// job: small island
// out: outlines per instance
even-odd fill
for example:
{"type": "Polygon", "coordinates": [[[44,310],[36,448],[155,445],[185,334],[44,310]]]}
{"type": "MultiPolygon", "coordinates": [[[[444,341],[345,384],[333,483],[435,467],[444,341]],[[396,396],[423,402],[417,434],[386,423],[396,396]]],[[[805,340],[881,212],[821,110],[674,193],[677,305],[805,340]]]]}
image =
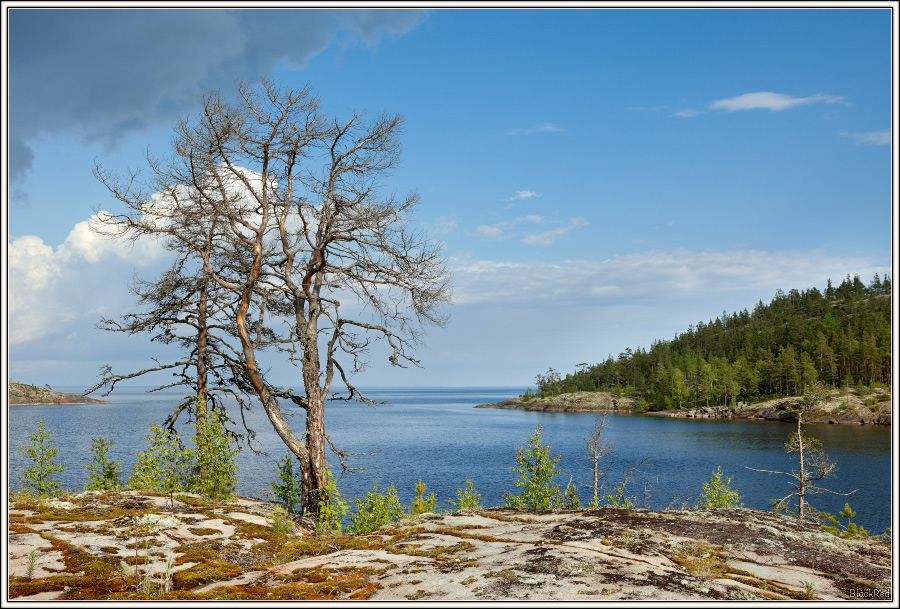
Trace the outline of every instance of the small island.
{"type": "Polygon", "coordinates": [[[75,394],[68,394],[54,391],[47,386],[41,387],[13,382],[8,382],[8,405],[12,406],[29,405],[64,405],[87,404],[100,404],[109,402],[75,394]]]}

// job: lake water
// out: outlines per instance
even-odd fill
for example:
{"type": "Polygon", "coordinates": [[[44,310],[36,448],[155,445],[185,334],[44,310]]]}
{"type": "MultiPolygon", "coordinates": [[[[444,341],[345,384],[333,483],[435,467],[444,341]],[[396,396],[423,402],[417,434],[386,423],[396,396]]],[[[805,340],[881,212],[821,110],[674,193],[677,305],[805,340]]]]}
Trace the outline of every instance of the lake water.
{"type": "MultiPolygon", "coordinates": [[[[514,453],[540,425],[544,443],[563,456],[558,466],[584,485],[579,489],[583,502],[589,499],[587,483],[590,479],[584,439],[595,423],[590,413],[567,414],[472,408],[476,404],[496,402],[521,393],[524,388],[422,389],[370,389],[368,396],[389,404],[374,407],[338,402],[326,406],[326,430],[337,448],[362,455],[351,458],[349,465],[367,469],[340,477],[339,488],[350,499],[363,496],[376,480],[382,489],[394,483],[402,500],[408,504],[414,494],[413,485],[420,477],[445,508],[468,477],[475,483],[487,507],[502,504],[501,492],[515,492],[514,453]]],[[[795,426],[787,423],[725,420],[690,420],[637,416],[608,416],[604,436],[616,448],[617,460],[607,477],[613,485],[622,479],[623,468],[629,469],[646,457],[652,458],[627,489],[643,503],[645,489],[649,489],[646,507],[657,509],[696,499],[718,465],[743,497],[745,508],[770,509],[770,499],[787,495],[790,487],[789,477],[751,471],[743,466],[789,472],[794,465],[782,447],[795,426]]],[[[109,457],[122,462],[127,476],[138,452],[145,448],[149,426],[161,423],[180,397],[175,393],[146,393],[141,388],[127,388],[107,398],[111,404],[8,407],[8,488],[19,489],[18,476],[26,464],[17,451],[42,419],[51,432],[67,470],[58,476],[65,489],[75,491],[86,483],[91,440],[101,436],[115,441],[109,457]]],[[[858,514],[854,520],[873,533],[883,533],[890,525],[892,510],[892,427],[820,425],[806,425],[806,431],[821,441],[829,456],[838,463],[837,475],[822,486],[838,492],[857,491],[847,498],[824,493],[810,498],[813,506],[836,515],[847,501],[858,514]]],[[[247,416],[247,422],[257,433],[256,447],[268,453],[260,456],[244,448],[238,456],[240,495],[269,499],[275,464],[287,452],[258,404],[247,416]]],[[[302,410],[290,421],[296,431],[303,431],[302,410]]],[[[556,481],[563,489],[570,477],[562,473],[556,481]]],[[[191,426],[179,422],[180,433],[190,435],[191,426]]],[[[57,389],[76,394],[84,388],[70,387],[57,389]]],[[[331,466],[338,472],[336,457],[331,466]]]]}

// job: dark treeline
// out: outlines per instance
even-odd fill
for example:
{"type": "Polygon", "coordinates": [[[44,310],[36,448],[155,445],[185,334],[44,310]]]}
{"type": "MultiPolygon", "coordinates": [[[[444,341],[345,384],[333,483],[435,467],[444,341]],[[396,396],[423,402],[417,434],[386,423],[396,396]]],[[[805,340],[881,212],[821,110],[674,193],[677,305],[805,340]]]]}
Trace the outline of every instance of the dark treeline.
{"type": "Polygon", "coordinates": [[[760,301],[751,312],[746,310],[693,326],[670,341],[656,341],[649,350],[628,348],[625,352],[594,365],[581,364],[575,372],[563,376],[552,369],[536,378],[539,397],[574,391],[610,391],[643,397],[651,410],[734,404],[739,401],[751,401],[801,395],[810,383],[819,383],[836,389],[891,383],[891,281],[889,275],[882,279],[876,274],[868,286],[858,276],[845,278],[839,287],[833,287],[830,279],[824,293],[815,288],[805,291],[792,290],[788,293],[778,290],[768,306],[760,301]]]}

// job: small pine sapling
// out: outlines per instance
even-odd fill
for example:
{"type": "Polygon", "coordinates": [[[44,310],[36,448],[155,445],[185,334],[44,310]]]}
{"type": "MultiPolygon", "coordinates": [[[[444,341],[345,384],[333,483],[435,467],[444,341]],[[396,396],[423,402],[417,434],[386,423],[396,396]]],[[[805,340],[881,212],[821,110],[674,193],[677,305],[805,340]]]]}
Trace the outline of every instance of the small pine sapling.
{"type": "Polygon", "coordinates": [[[552,484],[552,480],[560,471],[556,466],[562,456],[551,457],[551,445],[543,446],[541,442],[541,429],[540,425],[531,436],[527,438],[527,447],[518,447],[514,458],[519,467],[510,466],[511,470],[518,473],[520,477],[514,485],[522,489],[521,494],[504,493],[505,506],[515,508],[552,509],[560,507],[563,502],[559,487],[552,484]]]}
{"type": "Polygon", "coordinates": [[[113,441],[101,437],[92,440],[91,451],[93,455],[92,461],[85,466],[89,472],[88,484],[84,485],[84,490],[113,490],[121,487],[121,462],[111,461],[107,456],[109,450],[114,445],[113,441]]]}
{"type": "Polygon", "coordinates": [[[436,497],[433,493],[426,497],[424,494],[426,486],[420,478],[414,487],[416,495],[413,499],[408,512],[410,517],[414,517],[424,513],[433,512],[437,501],[436,497]]]}
{"type": "Polygon", "coordinates": [[[140,452],[137,456],[138,462],[134,465],[133,472],[129,480],[129,485],[138,490],[149,490],[162,492],[170,498],[170,506],[174,511],[174,494],[189,489],[193,463],[193,452],[184,446],[177,433],[164,430],[159,425],[153,425],[150,429],[151,434],[145,438],[151,443],[147,450],[140,452]]]}
{"type": "Polygon", "coordinates": [[[302,483],[299,475],[299,471],[294,472],[294,464],[296,457],[289,451],[280,462],[276,464],[276,476],[279,479],[271,484],[274,496],[283,503],[285,508],[289,513],[296,514],[302,509],[302,483]]]}
{"type": "Polygon", "coordinates": [[[700,510],[722,508],[736,508],[743,507],[742,498],[737,491],[730,488],[732,477],[724,478],[720,466],[709,481],[703,484],[701,496],[693,508],[700,510]]]}
{"type": "Polygon", "coordinates": [[[51,438],[52,432],[44,429],[44,422],[40,419],[37,432],[29,432],[31,442],[27,445],[21,445],[18,452],[26,457],[30,463],[22,472],[18,478],[39,495],[54,495],[60,492],[61,486],[54,474],[63,472],[66,468],[56,460],[60,450],[54,446],[55,440],[51,438]]]}
{"type": "Polygon", "coordinates": [[[205,399],[199,398],[195,401],[197,421],[196,426],[197,430],[194,439],[195,474],[191,488],[213,500],[213,513],[215,513],[217,503],[229,500],[232,496],[237,484],[237,468],[234,458],[240,449],[233,446],[233,441],[225,429],[226,414],[218,409],[208,409],[205,399]]]}
{"type": "Polygon", "coordinates": [[[482,499],[481,494],[477,491],[473,482],[467,478],[465,482],[465,489],[457,488],[457,501],[447,500],[457,511],[467,510],[474,511],[479,511],[483,509],[481,503],[482,499]]]}
{"type": "Polygon", "coordinates": [[[336,481],[330,469],[326,473],[326,483],[324,488],[320,490],[318,506],[319,510],[315,517],[318,533],[336,535],[342,533],[343,518],[349,511],[349,504],[344,500],[344,496],[339,492],[336,481]]]}

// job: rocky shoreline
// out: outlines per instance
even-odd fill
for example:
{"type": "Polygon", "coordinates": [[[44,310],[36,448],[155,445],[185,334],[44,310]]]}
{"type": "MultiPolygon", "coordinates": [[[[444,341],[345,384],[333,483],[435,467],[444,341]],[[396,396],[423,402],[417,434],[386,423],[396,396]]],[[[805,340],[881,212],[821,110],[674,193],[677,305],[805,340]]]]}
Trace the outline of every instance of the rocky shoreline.
{"type": "MultiPolygon", "coordinates": [[[[833,392],[818,408],[806,415],[805,422],[816,423],[862,425],[891,425],[892,415],[890,396],[884,389],[877,389],[869,396],[875,398],[874,403],[869,404],[866,399],[853,393],[833,392]]],[[[634,398],[620,396],[607,392],[579,392],[525,401],[520,395],[498,403],[477,405],[476,408],[494,408],[549,412],[591,412],[621,414],[632,414],[639,401],[634,398]]],[[[734,406],[712,406],[689,409],[647,412],[648,416],[680,418],[700,418],[737,419],[796,422],[796,413],[801,405],[802,397],[787,397],[756,403],[741,402],[734,406]]]]}
{"type": "Polygon", "coordinates": [[[109,402],[80,395],[57,392],[50,389],[14,382],[8,382],[8,404],[12,406],[35,405],[65,405],[88,404],[104,404],[109,402]]]}
{"type": "Polygon", "coordinates": [[[238,497],[214,509],[197,495],[177,495],[172,510],[167,497],[133,491],[95,491],[51,499],[20,496],[9,498],[7,599],[12,601],[165,600],[308,600],[529,601],[726,600],[891,600],[892,556],[890,542],[880,538],[842,538],[823,531],[818,525],[774,513],[741,508],[694,511],[657,511],[613,508],[543,511],[497,508],[449,513],[429,513],[390,524],[372,534],[358,537],[320,535],[292,522],[278,524],[274,503],[238,497]]]}
{"type": "Polygon", "coordinates": [[[525,401],[520,395],[497,403],[476,405],[475,408],[518,409],[529,411],[558,412],[590,412],[624,414],[630,414],[640,401],[633,398],[615,395],[608,392],[579,392],[563,394],[548,398],[537,398],[525,401]]]}

